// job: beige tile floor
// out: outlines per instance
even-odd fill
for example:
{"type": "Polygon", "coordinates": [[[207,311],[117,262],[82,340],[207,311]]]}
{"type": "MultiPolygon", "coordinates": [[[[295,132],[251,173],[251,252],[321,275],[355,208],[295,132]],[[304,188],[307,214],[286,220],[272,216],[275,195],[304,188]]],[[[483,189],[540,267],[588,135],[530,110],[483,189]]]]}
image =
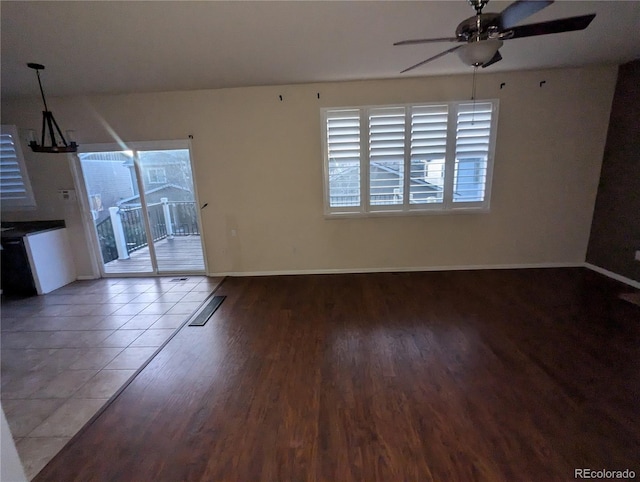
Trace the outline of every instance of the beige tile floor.
{"type": "Polygon", "coordinates": [[[173,278],[136,278],[78,281],[46,295],[20,299],[2,299],[0,309],[1,401],[28,479],[32,479],[66,443],[136,372],[158,349],[198,308],[223,279],[189,275],[185,281],[177,281],[173,278]]]}

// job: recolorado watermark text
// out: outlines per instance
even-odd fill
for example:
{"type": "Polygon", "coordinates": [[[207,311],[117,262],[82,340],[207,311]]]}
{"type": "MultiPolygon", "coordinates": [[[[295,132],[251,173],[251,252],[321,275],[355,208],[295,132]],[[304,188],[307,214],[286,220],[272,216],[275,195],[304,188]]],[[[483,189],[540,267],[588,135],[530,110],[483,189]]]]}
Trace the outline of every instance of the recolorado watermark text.
{"type": "Polygon", "coordinates": [[[595,470],[588,468],[577,468],[573,470],[575,479],[636,479],[636,473],[632,470],[628,469],[622,470],[609,470],[607,469],[595,470]]]}

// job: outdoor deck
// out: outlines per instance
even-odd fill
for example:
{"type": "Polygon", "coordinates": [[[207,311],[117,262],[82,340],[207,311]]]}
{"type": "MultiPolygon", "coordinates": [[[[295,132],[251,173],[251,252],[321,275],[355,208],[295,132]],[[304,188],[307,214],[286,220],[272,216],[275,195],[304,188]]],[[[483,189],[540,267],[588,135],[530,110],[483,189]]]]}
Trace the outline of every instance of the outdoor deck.
{"type": "MultiPolygon", "coordinates": [[[[190,235],[188,236],[176,236],[172,239],[166,238],[154,243],[159,272],[204,272],[205,268],[200,235],[190,235]]],[[[130,254],[130,259],[124,260],[115,260],[105,264],[105,273],[111,274],[152,273],[152,266],[148,246],[130,254]]]]}

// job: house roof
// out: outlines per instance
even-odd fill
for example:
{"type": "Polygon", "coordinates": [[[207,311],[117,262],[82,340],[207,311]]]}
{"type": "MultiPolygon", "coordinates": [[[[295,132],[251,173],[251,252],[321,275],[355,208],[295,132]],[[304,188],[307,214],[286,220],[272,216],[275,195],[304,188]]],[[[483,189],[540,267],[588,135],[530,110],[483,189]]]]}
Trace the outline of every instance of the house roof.
{"type": "MultiPolygon", "coordinates": [[[[43,82],[47,96],[98,93],[149,92],[216,88],[467,73],[471,72],[454,53],[401,76],[401,70],[448,48],[448,42],[394,47],[393,43],[404,39],[453,36],[457,24],[475,13],[466,0],[436,1],[209,1],[60,1],[51,2],[2,2],[0,55],[2,96],[39,96],[34,72],[26,67],[27,62],[44,63],[43,82]]],[[[583,31],[508,40],[501,49],[503,60],[479,73],[596,64],[618,64],[640,57],[640,1],[557,1],[523,22],[530,23],[592,13],[598,14],[589,27],[583,31]]],[[[485,7],[484,12],[500,12],[511,3],[493,0],[485,7]]]]}
{"type": "MultiPolygon", "coordinates": [[[[336,181],[346,177],[353,177],[356,184],[359,179],[359,168],[355,167],[347,167],[339,173],[331,177],[331,181],[336,181]]],[[[436,191],[440,190],[441,188],[433,184],[428,182],[423,179],[411,177],[409,182],[413,185],[426,186],[424,187],[430,188],[436,191]]],[[[370,165],[396,176],[399,176],[399,169],[395,169],[387,165],[372,161],[370,165]]]]}
{"type": "MultiPolygon", "coordinates": [[[[151,189],[145,191],[145,195],[147,195],[160,192],[161,191],[177,190],[186,192],[190,192],[189,190],[176,184],[168,183],[161,186],[151,189]]],[[[118,205],[128,204],[134,201],[140,201],[140,195],[137,195],[122,199],[118,202],[118,205]]]]}
{"type": "MultiPolygon", "coordinates": [[[[170,165],[181,164],[189,164],[189,158],[188,151],[183,149],[178,149],[176,150],[150,151],[145,151],[138,159],[139,163],[147,167],[157,165],[162,167],[170,165]]],[[[133,166],[133,157],[126,157],[124,166],[129,167],[133,166]]]]}

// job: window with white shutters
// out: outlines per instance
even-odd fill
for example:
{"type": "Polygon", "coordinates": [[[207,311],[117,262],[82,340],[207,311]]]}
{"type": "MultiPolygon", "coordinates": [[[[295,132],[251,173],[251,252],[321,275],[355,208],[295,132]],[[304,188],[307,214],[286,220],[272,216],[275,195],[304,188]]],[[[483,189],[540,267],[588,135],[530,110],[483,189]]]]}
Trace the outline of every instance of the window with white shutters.
{"type": "Polygon", "coordinates": [[[444,189],[445,161],[447,145],[448,111],[448,105],[430,105],[428,106],[416,106],[411,109],[411,179],[409,188],[411,204],[442,203],[444,199],[444,189]]]}
{"type": "Polygon", "coordinates": [[[489,207],[491,180],[497,121],[498,100],[484,100],[473,102],[451,102],[434,104],[379,106],[337,109],[322,109],[322,120],[324,128],[325,172],[325,215],[374,215],[378,214],[462,211],[486,212],[489,207]]]}
{"type": "Polygon", "coordinates": [[[490,148],[492,112],[493,108],[491,103],[478,102],[474,103],[462,104],[458,106],[456,129],[456,146],[454,180],[453,197],[453,202],[457,203],[468,202],[483,202],[487,177],[487,165],[490,148]]]}
{"type": "Polygon", "coordinates": [[[6,125],[2,125],[0,133],[0,200],[3,210],[7,210],[13,208],[22,208],[35,207],[35,201],[27,173],[17,130],[16,126],[6,125]]]}
{"type": "Polygon", "coordinates": [[[326,119],[326,129],[325,134],[327,162],[325,166],[327,181],[328,207],[337,209],[361,206],[360,153],[360,113],[358,109],[351,110],[332,111],[326,119]]]}
{"type": "Polygon", "coordinates": [[[405,107],[371,109],[369,113],[369,199],[370,205],[397,205],[403,203],[404,156],[405,146],[405,107]]]}

